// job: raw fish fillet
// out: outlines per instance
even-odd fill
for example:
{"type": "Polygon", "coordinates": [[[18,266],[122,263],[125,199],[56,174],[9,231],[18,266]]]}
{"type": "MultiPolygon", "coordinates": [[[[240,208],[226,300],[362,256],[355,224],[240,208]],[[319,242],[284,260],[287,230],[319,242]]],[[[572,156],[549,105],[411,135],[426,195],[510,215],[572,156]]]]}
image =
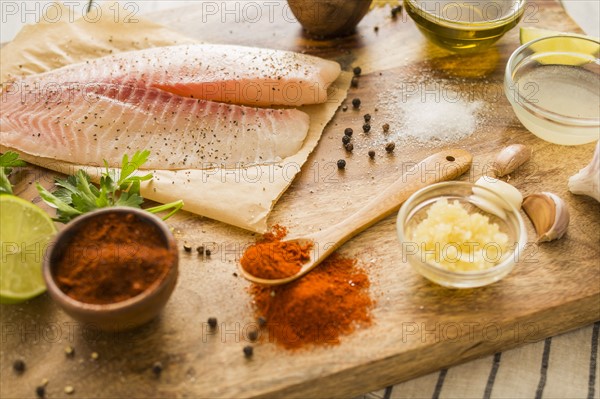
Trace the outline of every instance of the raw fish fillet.
{"type": "Polygon", "coordinates": [[[74,84],[53,84],[40,78],[50,79],[53,74],[35,75],[42,84],[28,86],[26,91],[10,86],[2,95],[0,122],[0,144],[31,155],[85,165],[100,165],[104,159],[113,167],[119,167],[123,154],[132,154],[138,150],[150,150],[151,154],[145,169],[204,169],[219,166],[232,167],[273,162],[294,154],[300,149],[308,132],[309,116],[303,112],[291,109],[263,109],[213,102],[181,96],[151,87],[112,83],[74,84]]]}
{"type": "Polygon", "coordinates": [[[70,83],[84,83],[97,82],[132,85],[158,88],[172,93],[191,98],[253,106],[296,106],[321,103],[327,101],[327,88],[337,79],[341,72],[340,65],[335,62],[293,52],[229,45],[194,44],[154,48],[122,53],[68,66],[46,73],[26,78],[26,84],[33,85],[37,82],[70,83]]]}

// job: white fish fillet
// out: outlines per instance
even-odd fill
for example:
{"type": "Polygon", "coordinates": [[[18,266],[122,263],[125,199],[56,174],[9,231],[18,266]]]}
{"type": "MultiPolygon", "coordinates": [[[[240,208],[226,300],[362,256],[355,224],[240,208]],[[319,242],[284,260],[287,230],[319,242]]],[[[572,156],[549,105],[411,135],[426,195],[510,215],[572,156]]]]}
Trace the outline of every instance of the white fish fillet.
{"type": "Polygon", "coordinates": [[[262,164],[276,161],[296,153],[301,147],[308,131],[309,116],[301,111],[290,109],[262,109],[187,98],[157,89],[119,84],[98,83],[81,85],[55,85],[36,88],[32,85],[28,91],[8,90],[2,95],[0,122],[0,141],[2,145],[31,155],[86,165],[101,165],[104,159],[113,167],[118,167],[124,154],[132,154],[138,150],[150,150],[151,154],[145,169],[204,169],[216,166],[236,167],[248,164],[262,164]]]}
{"type": "Polygon", "coordinates": [[[342,72],[338,63],[291,52],[225,45],[181,45],[121,53],[31,76],[5,87],[2,96],[0,123],[0,143],[4,146],[36,156],[82,164],[101,164],[104,159],[112,166],[118,167],[123,154],[145,149],[150,150],[151,155],[145,167],[152,169],[200,169],[214,167],[214,163],[228,167],[275,162],[294,154],[301,148],[308,132],[309,116],[299,110],[254,108],[241,105],[264,106],[276,105],[296,106],[327,101],[327,88],[342,72]]]}
{"type": "Polygon", "coordinates": [[[46,73],[27,78],[25,84],[34,85],[38,82],[69,83],[82,83],[97,82],[134,85],[157,88],[186,97],[244,105],[267,107],[278,105],[296,107],[301,105],[322,103],[327,100],[327,89],[340,75],[342,67],[336,62],[293,52],[228,45],[195,44],[153,48],[122,53],[68,66],[46,73]]]}

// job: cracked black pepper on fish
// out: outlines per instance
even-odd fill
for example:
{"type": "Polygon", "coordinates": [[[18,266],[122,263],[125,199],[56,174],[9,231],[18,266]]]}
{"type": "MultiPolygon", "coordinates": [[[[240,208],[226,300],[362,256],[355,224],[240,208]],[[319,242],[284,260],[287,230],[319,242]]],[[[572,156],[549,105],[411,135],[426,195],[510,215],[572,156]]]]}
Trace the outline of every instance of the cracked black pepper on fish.
{"type": "Polygon", "coordinates": [[[325,102],[327,98],[327,88],[342,72],[338,63],[292,52],[223,45],[183,45],[121,53],[31,76],[16,82],[2,94],[3,109],[0,128],[2,145],[34,156],[81,164],[100,163],[105,159],[110,166],[119,167],[123,152],[141,148],[149,149],[152,154],[145,166],[149,169],[199,169],[213,163],[233,165],[270,163],[294,154],[300,149],[308,133],[309,119],[307,113],[294,109],[267,109],[253,107],[274,105],[295,106],[325,102]]]}

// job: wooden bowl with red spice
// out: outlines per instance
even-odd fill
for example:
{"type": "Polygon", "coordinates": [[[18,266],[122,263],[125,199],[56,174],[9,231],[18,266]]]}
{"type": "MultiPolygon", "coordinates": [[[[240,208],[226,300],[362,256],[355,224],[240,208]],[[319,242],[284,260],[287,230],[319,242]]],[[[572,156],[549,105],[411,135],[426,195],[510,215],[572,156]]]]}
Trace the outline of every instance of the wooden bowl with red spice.
{"type": "Polygon", "coordinates": [[[135,328],[155,318],[165,306],[175,287],[178,275],[178,254],[176,242],[169,228],[160,218],[143,210],[124,207],[102,209],[80,216],[66,226],[57,236],[53,244],[48,248],[43,267],[43,273],[49,294],[69,315],[80,322],[87,323],[105,331],[119,331],[135,328]]]}

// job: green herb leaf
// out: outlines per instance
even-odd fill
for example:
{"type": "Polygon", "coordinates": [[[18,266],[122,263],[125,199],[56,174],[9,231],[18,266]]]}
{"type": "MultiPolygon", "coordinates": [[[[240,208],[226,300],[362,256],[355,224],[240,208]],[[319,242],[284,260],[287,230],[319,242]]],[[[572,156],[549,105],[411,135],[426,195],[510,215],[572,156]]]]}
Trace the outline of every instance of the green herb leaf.
{"type": "Polygon", "coordinates": [[[65,189],[58,189],[52,192],[53,195],[60,200],[66,203],[71,203],[72,201],[71,197],[73,193],[65,189]]]}
{"type": "Polygon", "coordinates": [[[82,207],[86,207],[92,210],[96,208],[96,200],[98,196],[98,191],[95,187],[91,182],[90,176],[81,169],[77,174],[77,194],[73,194],[80,198],[82,207]]]}
{"type": "MultiPolygon", "coordinates": [[[[151,173],[136,177],[135,172],[145,163],[150,155],[149,151],[137,151],[130,160],[127,154],[123,156],[120,173],[110,167],[105,160],[106,170],[100,178],[100,182],[98,187],[91,183],[90,177],[85,171],[81,170],[66,179],[56,179],[55,184],[58,188],[54,193],[50,193],[38,184],[37,188],[43,200],[57,209],[57,216],[56,220],[65,223],[82,214],[100,208],[115,206],[124,206],[140,208],[144,201],[140,193],[141,182],[149,180],[153,177],[151,173]]],[[[172,209],[165,219],[169,217],[183,207],[183,201],[173,203],[150,209],[149,212],[155,212],[172,209]]]]}
{"type": "Polygon", "coordinates": [[[184,203],[183,200],[179,200],[168,204],[161,205],[151,208],[145,210],[151,213],[157,213],[172,209],[172,211],[164,217],[163,216],[163,220],[167,220],[169,218],[178,211],[184,207],[184,203]]]}
{"type": "Polygon", "coordinates": [[[12,185],[9,180],[8,177],[12,171],[12,167],[21,167],[26,166],[25,162],[19,159],[19,154],[10,150],[5,153],[0,155],[0,194],[13,194],[12,185]]]}
{"type": "Polygon", "coordinates": [[[23,160],[19,159],[19,154],[15,152],[11,151],[7,151],[7,152],[1,155],[0,156],[0,167],[4,168],[19,167],[26,166],[26,164],[23,160]]]}
{"type": "Polygon", "coordinates": [[[78,178],[77,175],[73,175],[75,176],[68,176],[67,179],[55,179],[55,185],[62,188],[63,189],[67,192],[70,193],[77,193],[78,178]]]}
{"type": "Polygon", "coordinates": [[[140,208],[144,200],[140,195],[133,193],[124,192],[119,198],[116,204],[114,205],[119,206],[127,206],[131,207],[140,208]]]}
{"type": "Polygon", "coordinates": [[[6,173],[5,172],[5,168],[0,168],[0,195],[3,194],[7,194],[12,195],[13,193],[11,184],[6,173]]]}
{"type": "Polygon", "coordinates": [[[128,155],[123,155],[121,171],[117,184],[120,190],[129,191],[130,187],[133,183],[152,179],[152,174],[148,174],[143,176],[133,176],[131,175],[146,162],[151,152],[146,150],[141,152],[136,152],[129,162],[128,155]]]}
{"type": "Polygon", "coordinates": [[[73,207],[68,203],[57,197],[48,191],[38,183],[36,183],[36,187],[42,199],[49,205],[57,209],[57,216],[54,220],[64,223],[66,223],[75,217],[83,213],[73,207]]]}

